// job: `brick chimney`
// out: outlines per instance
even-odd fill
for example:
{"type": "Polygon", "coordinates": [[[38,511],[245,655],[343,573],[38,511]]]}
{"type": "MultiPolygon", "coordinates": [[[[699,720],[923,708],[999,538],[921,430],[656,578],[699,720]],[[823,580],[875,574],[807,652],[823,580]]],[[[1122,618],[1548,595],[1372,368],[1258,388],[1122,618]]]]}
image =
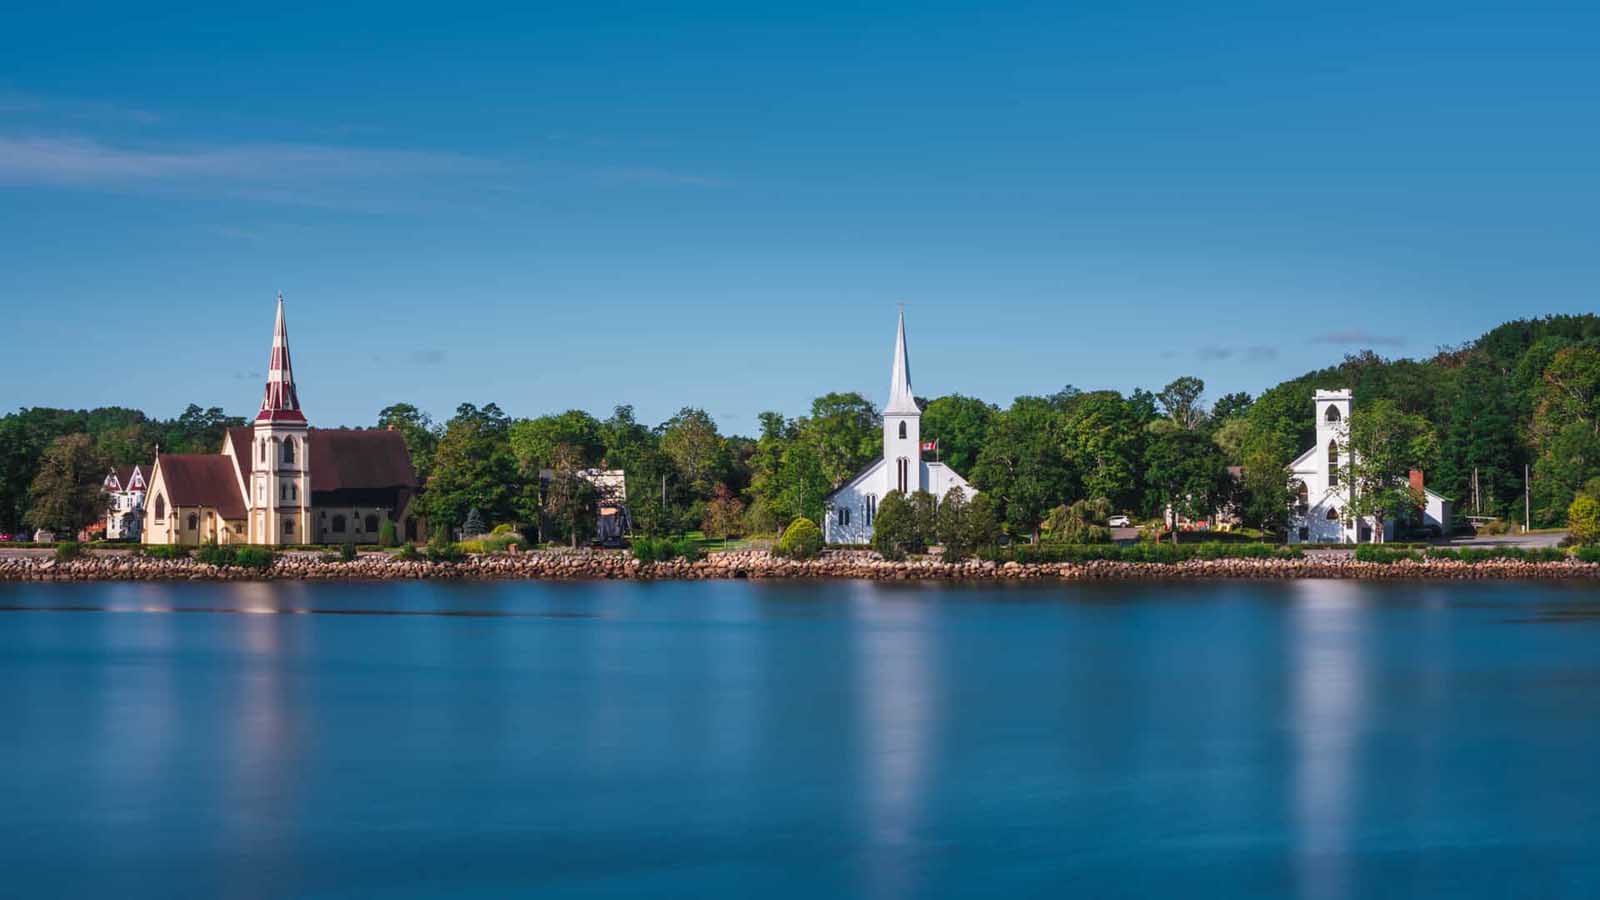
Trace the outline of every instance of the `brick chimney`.
{"type": "Polygon", "coordinates": [[[1411,469],[1409,473],[1409,483],[1412,490],[1420,494],[1424,491],[1424,473],[1419,469],[1411,469]]]}

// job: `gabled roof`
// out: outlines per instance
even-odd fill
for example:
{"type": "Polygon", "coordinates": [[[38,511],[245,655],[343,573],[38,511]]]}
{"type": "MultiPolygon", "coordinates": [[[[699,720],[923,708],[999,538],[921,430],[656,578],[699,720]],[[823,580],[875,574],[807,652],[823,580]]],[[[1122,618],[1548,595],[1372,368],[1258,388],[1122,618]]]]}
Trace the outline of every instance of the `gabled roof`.
{"type": "MultiPolygon", "coordinates": [[[[415,490],[418,483],[403,437],[399,431],[379,430],[310,429],[306,434],[312,491],[395,489],[415,490]]],[[[253,433],[251,425],[229,428],[227,435],[240,483],[248,482],[253,433]]]]}
{"type": "Polygon", "coordinates": [[[872,462],[838,487],[823,497],[825,502],[841,492],[857,484],[881,466],[886,465],[886,460],[881,458],[872,462]]]}
{"type": "Polygon", "coordinates": [[[239,488],[232,465],[225,456],[218,454],[160,454],[156,462],[168,501],[173,507],[213,507],[224,519],[243,519],[246,514],[244,497],[239,488]]]}

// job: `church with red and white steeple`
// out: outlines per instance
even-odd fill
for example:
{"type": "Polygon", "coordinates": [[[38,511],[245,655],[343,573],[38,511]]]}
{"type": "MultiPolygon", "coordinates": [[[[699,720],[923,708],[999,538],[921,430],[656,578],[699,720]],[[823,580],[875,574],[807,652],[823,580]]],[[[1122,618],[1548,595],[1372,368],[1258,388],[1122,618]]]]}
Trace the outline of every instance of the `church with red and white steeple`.
{"type": "Polygon", "coordinates": [[[219,452],[211,454],[160,454],[151,473],[144,511],[144,543],[191,545],[210,543],[272,546],[377,542],[385,521],[392,523],[397,540],[422,540],[426,524],[412,507],[420,486],[402,436],[394,431],[311,428],[301,407],[292,367],[283,296],[279,294],[266,382],[259,410],[251,424],[228,429],[219,452]]]}

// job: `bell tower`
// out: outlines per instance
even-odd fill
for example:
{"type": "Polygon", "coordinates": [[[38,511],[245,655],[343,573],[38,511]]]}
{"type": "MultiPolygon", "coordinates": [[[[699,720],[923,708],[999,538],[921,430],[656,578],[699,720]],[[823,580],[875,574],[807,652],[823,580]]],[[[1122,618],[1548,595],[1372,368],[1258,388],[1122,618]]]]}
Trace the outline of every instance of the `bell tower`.
{"type": "Polygon", "coordinates": [[[910,381],[903,308],[900,312],[892,368],[890,398],[883,415],[884,457],[889,474],[888,489],[901,491],[906,496],[923,489],[920,434],[920,410],[916,403],[910,381]]]}
{"type": "Polygon", "coordinates": [[[272,348],[263,401],[253,424],[252,458],[248,530],[250,543],[268,545],[313,543],[316,537],[311,534],[309,457],[307,440],[308,424],[300,408],[293,377],[282,293],[278,297],[272,348]]]}

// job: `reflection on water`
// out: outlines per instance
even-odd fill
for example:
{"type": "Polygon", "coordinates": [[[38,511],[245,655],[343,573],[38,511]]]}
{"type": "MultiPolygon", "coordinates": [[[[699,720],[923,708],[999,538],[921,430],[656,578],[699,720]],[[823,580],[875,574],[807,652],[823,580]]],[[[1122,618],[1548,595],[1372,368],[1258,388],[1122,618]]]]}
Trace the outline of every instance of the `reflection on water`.
{"type": "Polygon", "coordinates": [[[941,587],[832,582],[691,584],[200,584],[0,585],[0,734],[6,892],[20,896],[228,897],[1047,896],[1350,898],[1377,896],[1600,896],[1600,779],[1590,761],[1599,738],[1600,647],[1586,588],[1544,584],[1378,585],[1339,582],[941,587]]]}

